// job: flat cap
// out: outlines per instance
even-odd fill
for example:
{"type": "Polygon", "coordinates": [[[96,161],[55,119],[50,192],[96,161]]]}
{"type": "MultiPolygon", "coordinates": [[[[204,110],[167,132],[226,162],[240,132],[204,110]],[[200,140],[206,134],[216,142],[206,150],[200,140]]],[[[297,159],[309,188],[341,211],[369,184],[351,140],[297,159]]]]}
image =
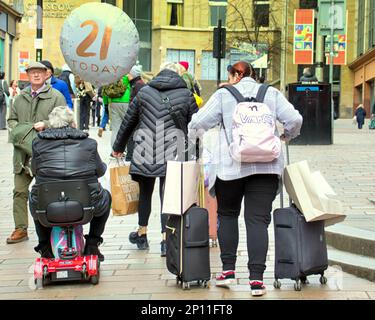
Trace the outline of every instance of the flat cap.
{"type": "Polygon", "coordinates": [[[32,69],[42,69],[47,70],[47,67],[43,64],[39,62],[32,62],[27,66],[26,71],[26,72],[32,69]]]}

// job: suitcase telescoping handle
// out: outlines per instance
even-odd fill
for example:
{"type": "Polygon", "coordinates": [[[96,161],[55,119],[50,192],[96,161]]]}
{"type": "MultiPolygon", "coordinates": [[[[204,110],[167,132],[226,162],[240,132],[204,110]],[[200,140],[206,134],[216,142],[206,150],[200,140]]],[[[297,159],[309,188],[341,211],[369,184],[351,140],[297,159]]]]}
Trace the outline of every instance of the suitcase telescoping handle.
{"type": "MultiPolygon", "coordinates": [[[[290,163],[289,144],[289,142],[287,141],[285,141],[285,148],[287,164],[288,166],[290,163]]],[[[283,197],[284,193],[284,184],[283,182],[280,194],[280,208],[284,208],[284,201],[283,197]]],[[[292,206],[292,202],[289,196],[289,206],[292,206]]],[[[282,133],[281,138],[284,136],[282,133]]]]}

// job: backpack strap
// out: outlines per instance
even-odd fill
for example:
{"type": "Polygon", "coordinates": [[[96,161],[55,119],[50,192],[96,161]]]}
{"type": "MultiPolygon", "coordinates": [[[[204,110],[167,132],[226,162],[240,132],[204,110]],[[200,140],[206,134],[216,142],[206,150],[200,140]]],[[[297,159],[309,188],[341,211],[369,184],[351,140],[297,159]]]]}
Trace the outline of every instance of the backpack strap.
{"type": "Polygon", "coordinates": [[[231,85],[227,85],[220,87],[223,88],[229,91],[234,97],[237,101],[239,103],[248,101],[235,87],[231,85]]]}
{"type": "Polygon", "coordinates": [[[258,92],[256,96],[256,101],[260,103],[263,103],[265,96],[267,91],[270,86],[271,85],[266,84],[262,84],[258,90],[258,92]]]}

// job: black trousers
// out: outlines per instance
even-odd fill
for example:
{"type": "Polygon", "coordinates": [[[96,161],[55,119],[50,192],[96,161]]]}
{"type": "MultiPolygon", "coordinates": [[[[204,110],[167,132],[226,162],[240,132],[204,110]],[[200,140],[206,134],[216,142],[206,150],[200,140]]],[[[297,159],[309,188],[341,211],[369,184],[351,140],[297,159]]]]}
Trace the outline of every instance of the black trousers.
{"type": "Polygon", "coordinates": [[[80,99],[80,129],[83,130],[87,130],[89,129],[89,125],[90,107],[91,98],[87,95],[80,99]]]}
{"type": "MultiPolygon", "coordinates": [[[[139,199],[138,216],[138,222],[139,226],[148,226],[148,223],[152,208],[152,196],[156,179],[155,177],[148,177],[137,175],[132,175],[132,178],[139,183],[140,193],[139,199]]],[[[159,192],[160,200],[162,207],[163,199],[163,193],[164,189],[165,177],[159,177],[159,185],[160,183],[159,192]]],[[[167,214],[161,214],[161,233],[166,232],[166,224],[168,216],[167,214]]]]}
{"type": "MultiPolygon", "coordinates": [[[[103,195],[103,199],[100,201],[101,207],[95,206],[95,211],[94,216],[90,223],[89,237],[94,238],[100,238],[104,231],[106,222],[109,216],[111,205],[111,196],[109,192],[105,190],[103,195]]],[[[36,232],[38,236],[39,243],[45,244],[50,242],[50,237],[52,228],[44,227],[38,220],[34,220],[36,232]]]]}
{"type": "Polygon", "coordinates": [[[272,203],[276,196],[278,185],[278,176],[273,174],[253,175],[236,180],[224,181],[217,178],[215,185],[215,189],[218,203],[218,237],[221,253],[221,258],[223,266],[223,270],[235,270],[239,237],[238,218],[240,214],[242,198],[244,198],[244,214],[247,236],[248,262],[248,268],[250,272],[250,280],[263,280],[263,276],[266,266],[265,264],[268,250],[268,226],[271,220],[272,203]]]}

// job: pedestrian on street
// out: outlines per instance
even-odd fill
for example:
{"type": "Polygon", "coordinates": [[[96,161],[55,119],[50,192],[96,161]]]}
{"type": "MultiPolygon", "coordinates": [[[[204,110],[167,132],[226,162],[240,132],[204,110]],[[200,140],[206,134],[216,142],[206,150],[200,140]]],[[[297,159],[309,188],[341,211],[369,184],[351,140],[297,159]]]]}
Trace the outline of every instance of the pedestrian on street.
{"type": "Polygon", "coordinates": [[[68,85],[63,81],[54,77],[54,68],[51,62],[47,60],[44,60],[40,62],[45,65],[47,68],[47,75],[48,77],[46,81],[49,84],[55,89],[61,92],[65,98],[67,106],[68,105],[72,110],[73,108],[73,104],[69,90],[68,85]]]}
{"type": "Polygon", "coordinates": [[[9,97],[10,103],[10,107],[11,107],[15,99],[20,93],[21,92],[19,88],[16,80],[12,80],[10,83],[9,91],[10,95],[9,97]]]}
{"type": "MultiPolygon", "coordinates": [[[[282,154],[272,162],[238,162],[231,157],[229,150],[229,142],[232,138],[232,128],[233,112],[238,102],[229,91],[220,87],[211,97],[200,111],[194,115],[188,126],[190,138],[195,139],[198,131],[199,135],[211,128],[221,125],[218,149],[213,157],[217,163],[210,166],[209,179],[209,191],[212,196],[216,195],[218,204],[218,238],[221,252],[222,272],[216,279],[216,286],[228,286],[235,283],[235,271],[239,238],[238,220],[241,209],[241,204],[244,197],[244,214],[247,236],[248,264],[251,291],[253,295],[261,295],[265,293],[265,288],[263,282],[263,274],[265,270],[268,247],[268,227],[271,220],[272,203],[276,196],[281,185],[281,179],[284,167],[282,154]]],[[[302,118],[298,111],[293,107],[279,90],[269,87],[266,93],[264,101],[279,122],[283,124],[285,137],[289,140],[295,137],[299,134],[302,123],[302,118]]],[[[252,78],[253,68],[247,62],[239,61],[228,68],[229,82],[245,97],[255,97],[261,85],[252,78]]]]}
{"type": "Polygon", "coordinates": [[[71,99],[73,99],[76,97],[77,91],[75,81],[75,77],[70,68],[67,64],[64,64],[62,67],[62,71],[58,78],[63,81],[68,85],[70,96],[71,94],[71,99]]]}
{"type": "MultiPolygon", "coordinates": [[[[130,99],[130,104],[134,99],[135,97],[142,88],[146,85],[142,78],[141,79],[142,70],[140,66],[136,65],[135,64],[129,72],[128,77],[130,81],[131,92],[130,99]]],[[[126,147],[126,161],[131,161],[133,155],[134,145],[134,138],[135,137],[131,136],[128,143],[126,147]]]]}
{"type": "MultiPolygon", "coordinates": [[[[67,104],[64,97],[59,91],[54,89],[48,84],[46,84],[47,76],[47,67],[39,62],[33,62],[26,68],[27,76],[31,85],[22,90],[20,95],[16,97],[11,109],[8,124],[11,138],[13,130],[17,131],[20,128],[25,128],[24,135],[30,130],[27,125],[29,124],[32,129],[32,133],[42,131],[49,127],[48,116],[54,107],[67,104]]],[[[28,235],[27,231],[28,225],[28,215],[27,204],[29,193],[28,188],[32,180],[30,165],[30,155],[24,150],[14,147],[13,164],[14,179],[13,202],[13,214],[15,225],[15,229],[9,238],[7,238],[7,243],[10,244],[28,240],[28,235]]]]}
{"type": "Polygon", "coordinates": [[[99,87],[98,92],[97,102],[102,106],[102,112],[101,121],[99,125],[98,134],[99,137],[102,137],[103,133],[104,129],[105,131],[109,120],[108,101],[108,97],[104,97],[103,94],[103,87],[99,87]]]}
{"type": "Polygon", "coordinates": [[[30,195],[30,211],[33,216],[39,244],[33,249],[45,258],[54,258],[50,242],[50,237],[52,228],[44,227],[39,221],[35,212],[38,201],[38,184],[52,181],[85,179],[90,183],[90,188],[92,188],[90,205],[94,207],[94,216],[90,223],[89,235],[85,235],[86,243],[84,251],[84,255],[98,255],[100,261],[104,261],[104,257],[100,252],[98,247],[103,241],[102,235],[109,215],[111,203],[111,195],[107,190],[103,189],[100,183],[98,183],[98,178],[104,175],[107,168],[100,158],[97,148],[97,144],[95,140],[88,138],[88,134],[80,130],[76,129],[73,112],[67,106],[57,106],[49,115],[49,128],[39,133],[33,142],[33,157],[31,163],[32,172],[36,180],[32,188],[30,195]]]}
{"type": "MultiPolygon", "coordinates": [[[[122,122],[128,109],[129,105],[131,91],[129,79],[126,74],[122,79],[122,87],[125,87],[124,93],[119,97],[113,97],[109,96],[106,88],[103,89],[103,97],[105,100],[108,99],[108,105],[109,115],[111,122],[110,124],[112,132],[111,137],[111,146],[113,146],[118,132],[122,122]]],[[[119,88],[115,88],[115,91],[119,90],[119,88]]],[[[117,86],[116,83],[111,86],[117,86]]]]}
{"type": "Polygon", "coordinates": [[[303,74],[300,78],[300,82],[317,82],[318,80],[316,76],[314,74],[310,67],[306,67],[308,68],[304,68],[303,73],[303,74]]]}
{"type": "Polygon", "coordinates": [[[77,88],[77,96],[80,100],[80,129],[85,131],[88,132],[89,128],[89,120],[91,107],[90,107],[92,99],[94,95],[94,91],[91,84],[88,82],[82,80],[81,79],[77,88]]]}
{"type": "Polygon", "coordinates": [[[363,106],[363,104],[359,104],[361,105],[358,105],[355,112],[356,120],[358,125],[358,129],[362,129],[362,128],[365,123],[366,112],[363,106]]]}
{"type": "Polygon", "coordinates": [[[5,74],[4,72],[0,72],[0,130],[6,130],[6,120],[8,103],[7,101],[10,96],[9,88],[7,83],[5,79],[5,74]]]}
{"type": "MultiPolygon", "coordinates": [[[[193,113],[197,112],[198,108],[191,92],[187,87],[186,83],[179,74],[179,67],[174,63],[167,62],[161,66],[161,71],[144,87],[137,94],[131,104],[122,123],[113,146],[113,157],[122,157],[125,147],[134,131],[135,146],[130,168],[132,179],[138,182],[140,190],[138,214],[138,230],[129,234],[130,242],[136,244],[138,248],[143,250],[149,248],[147,237],[147,228],[152,206],[152,196],[156,178],[159,178],[160,187],[159,192],[161,204],[163,200],[163,189],[166,172],[166,164],[168,160],[174,160],[177,154],[177,150],[181,149],[177,143],[182,141],[177,139],[181,130],[177,130],[168,108],[161,94],[166,96],[176,112],[179,113],[186,129],[193,113]]],[[[161,230],[162,234],[161,249],[161,256],[166,256],[166,243],[165,239],[167,215],[161,213],[161,230]]]]}

